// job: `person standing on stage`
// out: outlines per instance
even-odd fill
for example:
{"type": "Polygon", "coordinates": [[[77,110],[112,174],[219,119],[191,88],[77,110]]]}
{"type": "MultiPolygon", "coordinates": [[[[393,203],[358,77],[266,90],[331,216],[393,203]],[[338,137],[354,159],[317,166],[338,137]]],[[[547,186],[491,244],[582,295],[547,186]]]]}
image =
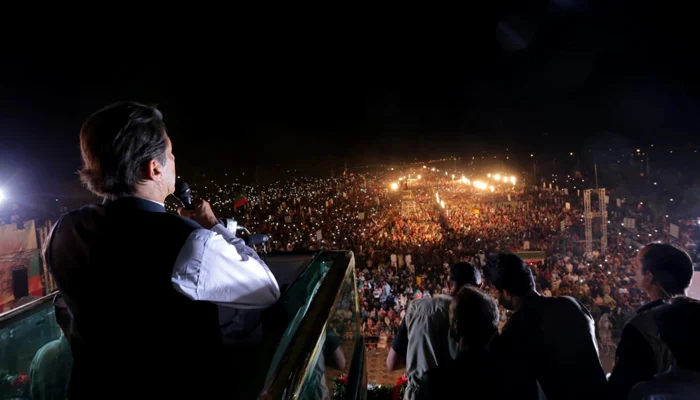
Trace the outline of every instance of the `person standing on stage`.
{"type": "Polygon", "coordinates": [[[74,360],[68,391],[70,399],[101,398],[108,392],[110,397],[193,398],[210,398],[221,393],[223,367],[242,360],[222,360],[217,305],[248,309],[266,308],[276,302],[280,294],[278,284],[268,268],[255,252],[220,224],[206,200],[194,201],[194,211],[183,211],[181,216],[165,213],[164,201],[174,190],[176,177],[173,147],[160,111],[154,107],[132,102],[121,102],[101,109],[87,119],[79,133],[83,165],[79,176],[89,191],[108,200],[102,205],[89,205],[63,215],[55,225],[45,250],[46,260],[73,318],[71,344],[74,360]]]}

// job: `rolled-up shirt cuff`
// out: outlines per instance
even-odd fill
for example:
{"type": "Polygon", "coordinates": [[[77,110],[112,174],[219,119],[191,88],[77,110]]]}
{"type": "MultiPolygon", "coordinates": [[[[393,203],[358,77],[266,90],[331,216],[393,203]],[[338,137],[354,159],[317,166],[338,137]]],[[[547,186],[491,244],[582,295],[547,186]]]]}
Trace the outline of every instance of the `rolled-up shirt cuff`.
{"type": "Polygon", "coordinates": [[[215,225],[211,228],[212,231],[221,235],[228,241],[232,239],[236,238],[236,230],[237,224],[234,220],[229,220],[229,227],[226,227],[219,223],[215,225]]]}

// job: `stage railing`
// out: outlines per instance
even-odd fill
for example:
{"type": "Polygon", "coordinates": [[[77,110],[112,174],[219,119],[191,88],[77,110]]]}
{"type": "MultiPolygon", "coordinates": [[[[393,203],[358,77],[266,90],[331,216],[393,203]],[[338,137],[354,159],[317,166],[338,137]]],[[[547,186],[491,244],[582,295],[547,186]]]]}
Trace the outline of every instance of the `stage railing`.
{"type": "Polygon", "coordinates": [[[270,372],[263,392],[260,397],[264,399],[325,398],[325,391],[333,392],[333,379],[342,374],[348,375],[345,393],[347,399],[364,398],[366,386],[366,373],[364,343],[361,329],[358,292],[356,287],[353,252],[343,251],[321,253],[326,257],[330,257],[333,261],[331,265],[309,305],[295,332],[289,332],[288,345],[280,344],[281,357],[270,372]],[[343,370],[335,369],[337,358],[333,354],[338,350],[343,353],[343,370]]]}
{"type": "MultiPolygon", "coordinates": [[[[257,360],[249,366],[248,393],[235,395],[231,398],[266,398],[275,399],[298,398],[315,398],[319,391],[333,391],[333,378],[345,373],[348,377],[345,392],[348,399],[363,398],[366,385],[364,339],[362,335],[358,293],[355,280],[353,252],[348,251],[329,251],[318,253],[284,292],[279,302],[270,311],[269,320],[274,319],[277,326],[267,331],[263,343],[251,351],[257,360]],[[341,350],[345,361],[343,370],[334,369],[332,361],[323,352],[331,348],[341,350]]],[[[29,378],[32,361],[39,350],[48,343],[64,341],[61,330],[56,322],[53,301],[55,294],[50,294],[0,316],[0,398],[29,398],[29,378]]],[[[231,348],[232,361],[241,363],[240,349],[231,348]]]]}

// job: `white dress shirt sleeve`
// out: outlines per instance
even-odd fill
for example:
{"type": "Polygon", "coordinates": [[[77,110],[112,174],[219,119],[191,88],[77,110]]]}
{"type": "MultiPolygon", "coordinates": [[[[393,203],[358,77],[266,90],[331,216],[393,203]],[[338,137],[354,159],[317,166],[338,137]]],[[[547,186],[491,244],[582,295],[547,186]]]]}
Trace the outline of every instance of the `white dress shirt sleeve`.
{"type": "Polygon", "coordinates": [[[227,218],[226,220],[226,224],[225,229],[235,234],[239,226],[238,227],[238,222],[231,218],[227,218]]]}
{"type": "Polygon", "coordinates": [[[280,296],[279,286],[274,276],[254,250],[244,244],[243,240],[220,224],[216,224],[211,230],[199,229],[192,232],[180,252],[173,270],[172,283],[176,290],[192,300],[212,302],[223,305],[243,309],[258,309],[272,306],[280,296]]]}

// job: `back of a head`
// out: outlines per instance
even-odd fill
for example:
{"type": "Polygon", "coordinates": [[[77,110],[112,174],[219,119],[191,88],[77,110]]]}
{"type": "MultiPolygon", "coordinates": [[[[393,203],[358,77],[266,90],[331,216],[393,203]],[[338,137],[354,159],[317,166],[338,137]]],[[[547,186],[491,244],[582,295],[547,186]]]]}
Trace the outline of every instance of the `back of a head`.
{"type": "Polygon", "coordinates": [[[658,316],[657,320],[658,328],[661,339],[669,348],[673,354],[679,367],[700,371],[700,347],[697,343],[700,333],[700,301],[685,296],[681,296],[673,299],[671,304],[658,316]]]}
{"type": "Polygon", "coordinates": [[[481,271],[474,265],[468,262],[460,262],[453,265],[450,270],[450,281],[454,282],[459,286],[467,285],[478,286],[482,285],[482,280],[481,271]]]}
{"type": "Polygon", "coordinates": [[[643,272],[649,272],[668,297],[686,294],[691,282],[693,273],[693,267],[691,258],[685,251],[673,245],[660,243],[650,243],[640,253],[641,264],[643,272]]]}
{"type": "Polygon", "coordinates": [[[504,290],[515,296],[523,296],[535,291],[535,284],[533,274],[530,268],[521,258],[514,254],[510,253],[500,253],[489,257],[485,270],[485,274],[489,282],[498,290],[504,290]]]}
{"type": "Polygon", "coordinates": [[[97,195],[111,198],[132,195],[142,179],[143,167],[151,160],[156,159],[164,166],[166,162],[166,131],[161,112],[154,107],[132,102],[119,102],[106,107],[91,115],[83,125],[80,134],[80,143],[83,165],[80,171],[81,180],[88,189],[97,195]]]}
{"type": "Polygon", "coordinates": [[[465,338],[468,344],[475,346],[479,346],[486,345],[497,331],[499,318],[498,306],[492,297],[478,289],[472,286],[464,286],[453,299],[451,307],[451,323],[458,335],[465,338]]]}

